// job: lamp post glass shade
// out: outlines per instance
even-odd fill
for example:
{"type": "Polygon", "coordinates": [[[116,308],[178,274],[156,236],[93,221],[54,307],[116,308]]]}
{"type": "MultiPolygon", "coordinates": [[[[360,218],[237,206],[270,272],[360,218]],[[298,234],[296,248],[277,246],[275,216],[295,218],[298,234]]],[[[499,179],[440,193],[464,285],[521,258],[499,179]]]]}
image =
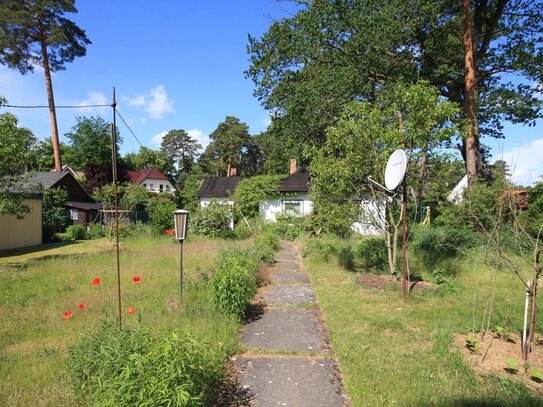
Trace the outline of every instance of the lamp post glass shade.
{"type": "Polygon", "coordinates": [[[188,216],[189,212],[182,209],[178,209],[174,211],[175,234],[177,240],[183,241],[186,238],[186,234],[188,225],[188,216]]]}

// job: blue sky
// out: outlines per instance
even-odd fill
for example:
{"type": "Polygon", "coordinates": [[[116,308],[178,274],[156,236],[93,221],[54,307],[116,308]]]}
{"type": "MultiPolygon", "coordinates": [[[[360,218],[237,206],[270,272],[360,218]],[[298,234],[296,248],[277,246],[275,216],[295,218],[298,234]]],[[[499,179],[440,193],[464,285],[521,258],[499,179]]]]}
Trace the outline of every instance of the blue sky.
{"type": "MultiPolygon", "coordinates": [[[[248,124],[252,135],[265,130],[269,121],[268,115],[253,94],[253,83],[245,78],[243,72],[249,65],[246,49],[249,34],[258,37],[267,30],[272,21],[288,15],[285,4],[274,0],[163,0],[152,2],[140,0],[125,1],[121,0],[76,1],[79,12],[71,17],[87,34],[92,43],[87,49],[87,55],[66,66],[67,70],[54,73],[53,80],[57,105],[111,104],[112,86],[116,87],[118,109],[143,145],[153,148],[159,148],[161,135],[172,129],[184,129],[205,146],[208,142],[208,136],[227,115],[233,115],[248,124]]],[[[526,184],[536,181],[543,172],[543,121],[534,128],[506,125],[505,140],[483,140],[491,146],[494,159],[503,158],[510,162],[519,183],[526,184]]],[[[10,104],[19,105],[47,104],[42,70],[23,76],[18,72],[0,65],[0,95],[5,96],[10,104]]],[[[50,137],[48,110],[28,110],[14,109],[10,110],[19,117],[19,124],[32,130],[37,137],[50,137]]],[[[101,115],[107,120],[111,120],[111,108],[96,109],[58,110],[58,118],[61,140],[74,124],[76,115],[101,115]]],[[[117,123],[124,141],[121,150],[121,154],[138,151],[139,144],[122,123],[117,123]]]]}

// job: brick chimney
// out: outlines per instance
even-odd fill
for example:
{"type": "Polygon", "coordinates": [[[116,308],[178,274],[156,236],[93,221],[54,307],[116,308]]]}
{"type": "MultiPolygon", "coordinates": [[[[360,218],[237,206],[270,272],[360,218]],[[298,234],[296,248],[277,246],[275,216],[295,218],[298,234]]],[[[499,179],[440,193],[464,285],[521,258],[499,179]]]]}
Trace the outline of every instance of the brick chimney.
{"type": "Polygon", "coordinates": [[[231,177],[233,177],[237,176],[237,168],[233,167],[230,168],[230,172],[229,176],[231,177]]]}
{"type": "Polygon", "coordinates": [[[297,164],[296,159],[291,159],[290,162],[290,169],[289,174],[294,174],[297,170],[297,164]]]}

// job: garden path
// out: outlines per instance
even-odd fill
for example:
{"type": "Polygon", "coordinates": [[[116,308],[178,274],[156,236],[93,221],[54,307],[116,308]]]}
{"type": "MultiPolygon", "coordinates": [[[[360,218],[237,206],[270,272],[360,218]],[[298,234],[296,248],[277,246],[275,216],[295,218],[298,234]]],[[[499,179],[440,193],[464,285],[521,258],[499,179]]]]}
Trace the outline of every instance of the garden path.
{"type": "Polygon", "coordinates": [[[257,406],[336,407],[349,405],[348,398],[344,390],[338,365],[329,344],[329,340],[314,293],[295,244],[290,242],[283,242],[277,261],[269,272],[270,284],[259,289],[255,299],[264,305],[264,311],[260,318],[252,321],[245,325],[241,334],[241,340],[248,347],[248,351],[238,357],[235,363],[239,384],[252,396],[251,405],[257,406]]]}

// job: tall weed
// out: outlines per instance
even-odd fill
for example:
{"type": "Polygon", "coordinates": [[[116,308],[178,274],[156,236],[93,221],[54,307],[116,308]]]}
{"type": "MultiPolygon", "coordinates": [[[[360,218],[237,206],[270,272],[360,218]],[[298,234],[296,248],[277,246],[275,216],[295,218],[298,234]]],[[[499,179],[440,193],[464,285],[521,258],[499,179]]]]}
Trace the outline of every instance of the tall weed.
{"type": "Polygon", "coordinates": [[[258,261],[246,250],[233,249],[224,251],[219,254],[213,274],[209,282],[211,301],[215,309],[226,314],[234,317],[239,320],[243,319],[251,299],[256,292],[257,284],[257,279],[258,261]]]}
{"type": "Polygon", "coordinates": [[[199,406],[208,404],[213,395],[213,391],[220,379],[223,371],[224,358],[205,344],[188,334],[175,331],[168,331],[155,336],[148,331],[139,327],[126,327],[121,330],[114,324],[104,323],[101,327],[82,336],[69,352],[67,362],[69,375],[76,385],[77,391],[83,399],[88,398],[92,405],[111,406],[199,406]]]}

